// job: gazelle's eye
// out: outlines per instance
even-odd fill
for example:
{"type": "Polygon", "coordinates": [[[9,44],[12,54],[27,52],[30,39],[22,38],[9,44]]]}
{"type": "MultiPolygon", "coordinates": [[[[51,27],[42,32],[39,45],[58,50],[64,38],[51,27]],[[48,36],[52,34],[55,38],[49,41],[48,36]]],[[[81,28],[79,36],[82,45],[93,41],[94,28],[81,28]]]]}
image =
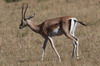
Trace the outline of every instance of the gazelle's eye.
{"type": "Polygon", "coordinates": [[[24,18],[24,21],[26,21],[26,18],[24,18]]]}

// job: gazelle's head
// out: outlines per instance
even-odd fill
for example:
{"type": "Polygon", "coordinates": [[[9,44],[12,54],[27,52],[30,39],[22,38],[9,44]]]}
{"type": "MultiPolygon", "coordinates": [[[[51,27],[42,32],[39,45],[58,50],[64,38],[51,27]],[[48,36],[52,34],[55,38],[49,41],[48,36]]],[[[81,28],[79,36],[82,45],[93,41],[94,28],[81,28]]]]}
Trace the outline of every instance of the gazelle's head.
{"type": "Polygon", "coordinates": [[[32,16],[25,16],[28,6],[28,4],[26,5],[26,9],[24,9],[24,5],[23,3],[22,10],[22,15],[21,24],[19,25],[19,29],[21,29],[27,26],[28,24],[28,20],[29,20],[35,16],[35,12],[32,16]]]}

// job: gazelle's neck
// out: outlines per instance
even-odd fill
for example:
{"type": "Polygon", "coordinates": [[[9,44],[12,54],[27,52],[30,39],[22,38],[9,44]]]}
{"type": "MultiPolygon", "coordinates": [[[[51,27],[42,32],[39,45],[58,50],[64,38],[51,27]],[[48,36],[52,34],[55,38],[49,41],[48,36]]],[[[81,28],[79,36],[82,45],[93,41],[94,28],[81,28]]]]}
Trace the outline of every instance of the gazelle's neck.
{"type": "Polygon", "coordinates": [[[35,32],[38,33],[40,28],[38,25],[34,25],[31,20],[27,20],[27,23],[30,29],[31,29],[35,32]]]}

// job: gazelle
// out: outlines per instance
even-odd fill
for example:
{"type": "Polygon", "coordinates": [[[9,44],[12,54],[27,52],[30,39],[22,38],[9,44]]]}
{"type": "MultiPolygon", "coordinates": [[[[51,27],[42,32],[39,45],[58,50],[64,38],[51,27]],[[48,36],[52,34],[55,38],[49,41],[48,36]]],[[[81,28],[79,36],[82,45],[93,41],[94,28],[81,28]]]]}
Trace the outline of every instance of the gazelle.
{"type": "Polygon", "coordinates": [[[44,42],[42,50],[42,56],[41,60],[43,60],[45,52],[46,46],[48,41],[50,41],[51,46],[57,55],[58,58],[61,63],[61,59],[59,54],[56,49],[52,38],[53,36],[57,36],[64,35],[73,41],[73,46],[72,57],[77,57],[75,58],[79,59],[79,52],[78,54],[79,50],[78,47],[79,49],[79,42],[78,38],[76,38],[74,34],[76,27],[77,23],[79,23],[83,25],[83,26],[87,26],[85,24],[77,20],[77,19],[70,16],[66,16],[60,17],[53,19],[47,20],[42,23],[38,25],[34,25],[30,19],[34,17],[35,15],[35,14],[31,16],[27,16],[27,18],[25,15],[28,7],[28,3],[26,6],[26,8],[24,11],[24,4],[22,7],[22,15],[21,24],[19,26],[20,30],[21,29],[27,26],[31,29],[33,30],[31,31],[33,31],[41,35],[43,35],[41,36],[45,39],[44,42]]]}

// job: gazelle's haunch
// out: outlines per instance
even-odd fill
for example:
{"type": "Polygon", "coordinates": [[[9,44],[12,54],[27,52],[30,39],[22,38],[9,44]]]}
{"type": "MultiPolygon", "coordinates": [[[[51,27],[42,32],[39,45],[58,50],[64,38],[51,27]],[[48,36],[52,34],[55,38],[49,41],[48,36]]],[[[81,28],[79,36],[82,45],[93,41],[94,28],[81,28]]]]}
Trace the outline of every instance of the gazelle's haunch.
{"type": "Polygon", "coordinates": [[[22,6],[22,16],[21,23],[19,27],[21,29],[27,26],[31,29],[33,30],[31,31],[33,31],[41,35],[42,35],[42,37],[46,40],[44,40],[42,52],[42,56],[41,60],[43,60],[45,52],[46,46],[48,41],[50,41],[51,45],[51,46],[57,55],[58,58],[61,63],[61,59],[60,56],[55,47],[54,43],[52,39],[53,36],[57,36],[64,35],[73,41],[73,46],[72,57],[77,57],[75,58],[79,59],[79,52],[78,54],[79,50],[78,47],[79,49],[79,40],[77,37],[76,38],[74,33],[78,22],[79,23],[85,26],[86,26],[86,25],[76,19],[76,18],[69,16],[57,17],[59,18],[51,19],[47,20],[42,23],[38,25],[34,25],[34,24],[30,19],[34,17],[35,15],[34,13],[32,16],[28,16],[26,17],[25,15],[28,7],[28,3],[26,6],[25,12],[24,9],[25,5],[22,6]]]}

